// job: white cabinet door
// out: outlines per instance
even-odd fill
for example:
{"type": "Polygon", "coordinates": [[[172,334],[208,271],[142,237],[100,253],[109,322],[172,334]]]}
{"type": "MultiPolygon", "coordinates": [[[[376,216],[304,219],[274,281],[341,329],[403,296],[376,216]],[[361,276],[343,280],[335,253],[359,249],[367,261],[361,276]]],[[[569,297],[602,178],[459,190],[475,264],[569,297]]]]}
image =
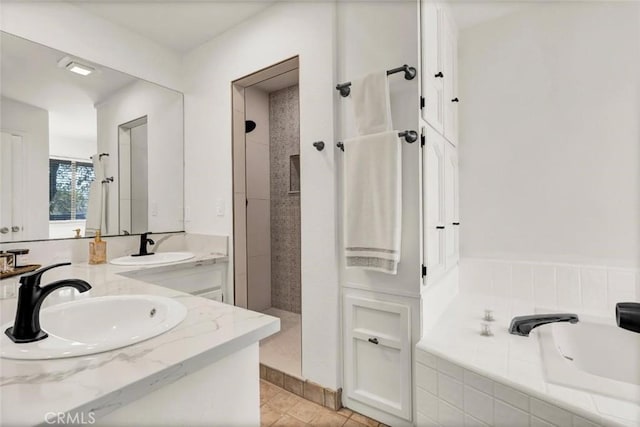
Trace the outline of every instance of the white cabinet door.
{"type": "Polygon", "coordinates": [[[346,397],[407,420],[411,420],[411,331],[409,306],[355,295],[345,295],[343,300],[345,352],[345,364],[344,369],[346,397]]]}
{"type": "Polygon", "coordinates": [[[424,103],[422,110],[423,119],[440,132],[443,133],[444,119],[443,103],[444,99],[444,76],[442,48],[442,9],[437,5],[425,0],[421,0],[421,81],[424,103]]]}
{"type": "Polygon", "coordinates": [[[444,80],[444,134],[447,140],[457,146],[458,113],[457,82],[457,39],[455,25],[452,20],[451,15],[447,10],[442,12],[442,46],[443,58],[444,80]]]}
{"type": "Polygon", "coordinates": [[[30,196],[25,190],[24,184],[25,172],[23,137],[5,132],[1,132],[0,149],[0,242],[23,240],[29,237],[25,232],[23,221],[24,209],[26,202],[25,198],[30,196]]]}
{"type": "Polygon", "coordinates": [[[445,232],[445,237],[446,268],[447,270],[457,264],[459,257],[459,196],[458,173],[458,164],[457,149],[449,143],[445,143],[444,176],[444,188],[445,232]]]}
{"type": "Polygon", "coordinates": [[[422,150],[423,174],[423,242],[424,264],[427,268],[427,279],[431,280],[444,273],[446,267],[445,260],[445,214],[443,205],[445,188],[444,182],[445,156],[445,146],[446,142],[443,137],[430,127],[426,126],[422,130],[425,137],[425,145],[422,150]]]}

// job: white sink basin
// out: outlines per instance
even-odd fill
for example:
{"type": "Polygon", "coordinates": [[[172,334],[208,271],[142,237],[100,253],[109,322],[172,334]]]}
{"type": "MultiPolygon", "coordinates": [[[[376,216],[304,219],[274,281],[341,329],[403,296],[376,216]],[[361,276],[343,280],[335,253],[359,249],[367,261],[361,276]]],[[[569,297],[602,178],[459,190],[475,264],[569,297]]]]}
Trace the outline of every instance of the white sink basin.
{"type": "Polygon", "coordinates": [[[60,304],[41,310],[40,319],[41,328],[50,335],[46,338],[36,342],[20,344],[13,343],[3,332],[13,324],[3,324],[0,341],[0,354],[2,358],[17,359],[57,359],[99,353],[131,345],[151,338],[169,331],[183,321],[187,313],[186,306],[170,298],[148,295],[123,295],[98,297],[60,304]]]}
{"type": "Polygon", "coordinates": [[[195,257],[194,253],[186,252],[160,252],[152,255],[142,256],[139,257],[129,256],[122,257],[111,260],[110,263],[115,265],[134,266],[142,266],[159,264],[174,263],[190,259],[195,257]]]}

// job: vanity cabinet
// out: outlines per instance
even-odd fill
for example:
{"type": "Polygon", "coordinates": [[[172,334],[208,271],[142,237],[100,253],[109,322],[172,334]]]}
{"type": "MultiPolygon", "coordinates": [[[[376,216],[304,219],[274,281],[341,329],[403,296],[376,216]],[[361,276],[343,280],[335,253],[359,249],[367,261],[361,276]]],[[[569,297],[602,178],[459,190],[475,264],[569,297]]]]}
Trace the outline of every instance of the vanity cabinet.
{"type": "Polygon", "coordinates": [[[363,294],[346,293],[343,299],[344,327],[344,403],[348,407],[358,411],[360,403],[406,420],[411,420],[411,305],[385,300],[371,293],[363,294]]]}
{"type": "Polygon", "coordinates": [[[226,302],[223,293],[226,282],[226,277],[227,263],[201,261],[194,264],[179,264],[168,266],[164,266],[121,273],[124,276],[132,278],[156,285],[176,290],[209,299],[215,300],[221,302],[226,302]]]}
{"type": "Polygon", "coordinates": [[[421,106],[422,118],[454,145],[458,144],[457,130],[459,100],[457,78],[457,30],[450,11],[447,5],[420,0],[421,62],[421,72],[422,102],[421,106]]]}

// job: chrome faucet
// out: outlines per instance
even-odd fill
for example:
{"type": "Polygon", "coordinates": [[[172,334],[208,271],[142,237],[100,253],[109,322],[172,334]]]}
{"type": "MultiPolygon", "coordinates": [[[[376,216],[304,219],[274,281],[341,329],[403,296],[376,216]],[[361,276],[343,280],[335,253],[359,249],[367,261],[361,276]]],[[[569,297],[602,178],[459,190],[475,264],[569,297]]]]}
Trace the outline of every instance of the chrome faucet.
{"type": "Polygon", "coordinates": [[[562,313],[560,314],[544,314],[520,316],[514,317],[511,322],[509,329],[509,333],[522,336],[529,336],[529,333],[536,327],[546,324],[560,322],[568,322],[574,324],[580,320],[576,314],[566,313],[562,313]]]}
{"type": "Polygon", "coordinates": [[[155,242],[151,239],[147,237],[152,232],[145,232],[140,235],[140,240],[139,253],[130,255],[134,257],[152,255],[155,254],[152,252],[148,252],[147,248],[147,244],[155,245],[155,242]]]}
{"type": "Polygon", "coordinates": [[[44,300],[49,294],[58,289],[65,287],[73,287],[82,293],[91,289],[90,284],[83,280],[77,279],[65,279],[53,282],[47,285],[41,286],[40,283],[42,275],[47,271],[57,267],[70,265],[72,263],[61,263],[46,267],[20,277],[20,286],[18,292],[17,310],[13,327],[10,327],[5,330],[5,334],[15,343],[27,343],[42,340],[49,335],[41,329],[39,319],[41,306],[44,300]]]}

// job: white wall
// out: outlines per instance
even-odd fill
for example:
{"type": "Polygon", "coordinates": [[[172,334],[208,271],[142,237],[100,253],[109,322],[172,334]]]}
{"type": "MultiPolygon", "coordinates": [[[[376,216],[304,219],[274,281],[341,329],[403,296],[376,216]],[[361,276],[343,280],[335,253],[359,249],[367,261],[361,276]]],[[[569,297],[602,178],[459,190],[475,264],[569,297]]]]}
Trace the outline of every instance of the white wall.
{"type": "Polygon", "coordinates": [[[125,73],[179,90],[181,82],[180,59],[178,55],[148,39],[97,16],[89,13],[74,5],[62,2],[3,2],[0,18],[0,29],[7,32],[125,73]]]}
{"type": "Polygon", "coordinates": [[[467,29],[460,34],[460,137],[461,249],[463,257],[486,257],[626,266],[640,266],[640,88],[640,5],[635,2],[572,2],[538,5],[514,14],[467,29]]]}
{"type": "Polygon", "coordinates": [[[50,156],[78,160],[82,160],[90,162],[90,157],[97,152],[97,143],[96,139],[87,139],[71,138],[53,134],[49,134],[49,142],[50,156]]]}
{"type": "MultiPolygon", "coordinates": [[[[407,64],[418,68],[418,48],[417,7],[415,2],[345,2],[338,5],[338,36],[337,40],[338,62],[338,82],[344,82],[376,70],[385,70],[407,64]],[[382,22],[394,23],[381,26],[382,22]]],[[[407,144],[403,141],[402,152],[402,236],[401,259],[396,276],[359,269],[343,269],[343,283],[348,286],[415,296],[420,296],[420,198],[419,185],[420,143],[407,144]]],[[[392,117],[395,130],[418,130],[418,77],[410,81],[404,79],[403,72],[389,77],[392,117]]],[[[351,99],[336,95],[339,115],[338,140],[356,136],[351,99]]]]}
{"type": "Polygon", "coordinates": [[[24,229],[21,233],[20,240],[45,239],[49,236],[49,126],[48,111],[37,107],[7,98],[2,97],[0,104],[0,130],[10,133],[15,133],[23,137],[25,165],[18,165],[18,173],[23,173],[25,187],[29,193],[14,196],[21,197],[24,204],[23,214],[24,212],[23,225],[24,229]]]}
{"type": "Polygon", "coordinates": [[[302,330],[303,376],[327,387],[336,388],[339,383],[339,329],[335,191],[333,102],[334,98],[334,5],[330,3],[279,3],[185,55],[185,112],[186,172],[185,199],[190,215],[185,225],[189,232],[208,234],[232,235],[231,81],[296,55],[300,58],[300,101],[302,253],[302,330]],[[310,144],[319,140],[325,141],[329,149],[319,152],[310,144]],[[217,216],[215,199],[220,199],[225,206],[224,216],[217,216]]]}
{"type": "MultiPolygon", "coordinates": [[[[137,81],[117,92],[97,106],[98,151],[109,153],[109,157],[102,160],[106,162],[106,176],[113,176],[117,179],[109,185],[108,234],[119,233],[118,150],[118,126],[147,115],[148,149],[148,169],[149,231],[174,231],[183,230],[183,197],[184,191],[183,170],[184,166],[183,153],[183,98],[180,93],[143,81],[137,81]]],[[[202,184],[197,187],[202,191],[202,184]]]]}

